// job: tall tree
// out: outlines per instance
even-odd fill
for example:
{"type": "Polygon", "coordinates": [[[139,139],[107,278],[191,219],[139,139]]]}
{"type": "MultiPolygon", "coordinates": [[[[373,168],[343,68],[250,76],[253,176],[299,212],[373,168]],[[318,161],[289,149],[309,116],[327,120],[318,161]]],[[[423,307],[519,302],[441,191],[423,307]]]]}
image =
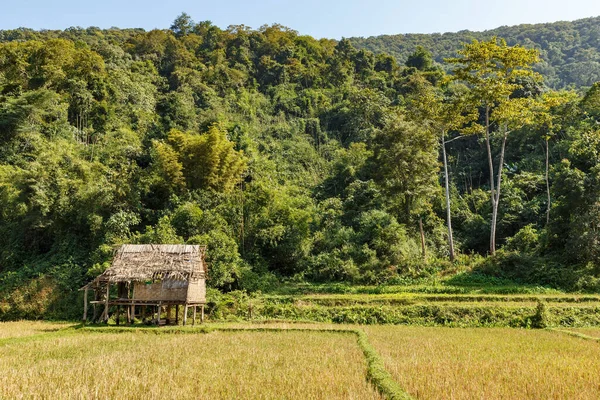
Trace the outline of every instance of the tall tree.
{"type": "Polygon", "coordinates": [[[545,179],[547,200],[546,215],[546,224],[550,222],[551,199],[549,177],[549,142],[562,127],[563,112],[562,114],[559,109],[564,106],[577,100],[578,98],[577,94],[571,91],[549,91],[541,95],[534,105],[535,124],[541,131],[545,146],[545,179]]]}
{"type": "Polygon", "coordinates": [[[471,97],[474,107],[483,109],[483,125],[481,130],[485,136],[486,149],[488,158],[490,194],[492,208],[490,242],[490,254],[495,254],[496,244],[496,229],[506,143],[509,134],[512,130],[517,129],[532,121],[531,108],[531,99],[511,96],[518,90],[523,88],[523,78],[537,78],[537,74],[532,71],[532,67],[539,59],[537,50],[528,49],[518,46],[508,46],[504,40],[495,37],[487,41],[480,41],[475,40],[459,51],[459,57],[446,60],[455,66],[453,72],[455,79],[465,82],[471,88],[471,97]],[[497,176],[495,176],[493,155],[491,142],[492,134],[497,134],[501,141],[499,155],[497,176]]]}
{"type": "Polygon", "coordinates": [[[406,119],[399,109],[390,109],[387,121],[377,136],[375,147],[375,159],[379,167],[376,177],[395,199],[400,221],[408,223],[413,215],[422,212],[436,187],[437,165],[436,137],[432,132],[421,125],[406,119]]]}
{"type": "Polygon", "coordinates": [[[183,12],[174,20],[170,28],[178,38],[192,32],[194,27],[194,23],[190,15],[184,12],[183,12]]]}
{"type": "Polygon", "coordinates": [[[452,226],[450,192],[450,182],[446,149],[446,138],[450,132],[461,130],[466,134],[471,133],[468,123],[476,117],[476,111],[468,107],[468,102],[466,98],[466,92],[457,85],[444,89],[434,87],[426,80],[415,75],[412,81],[421,81],[412,85],[416,89],[410,97],[409,110],[412,117],[429,128],[439,139],[444,171],[444,179],[446,210],[446,220],[448,235],[449,256],[453,262],[455,255],[452,226]]]}

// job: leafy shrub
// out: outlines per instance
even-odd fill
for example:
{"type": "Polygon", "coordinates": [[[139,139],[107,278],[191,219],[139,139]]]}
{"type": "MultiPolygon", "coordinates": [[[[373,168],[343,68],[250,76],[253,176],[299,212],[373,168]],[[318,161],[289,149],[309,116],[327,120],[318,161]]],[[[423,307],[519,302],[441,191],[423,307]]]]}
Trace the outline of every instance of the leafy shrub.
{"type": "Polygon", "coordinates": [[[549,324],[549,318],[545,303],[541,301],[538,301],[535,311],[535,313],[531,319],[531,327],[537,329],[545,329],[549,324]]]}
{"type": "Polygon", "coordinates": [[[523,253],[531,254],[535,252],[539,244],[539,235],[536,229],[531,225],[527,225],[520,230],[512,237],[507,240],[506,249],[512,251],[523,253]]]}
{"type": "Polygon", "coordinates": [[[237,245],[234,239],[223,232],[218,230],[213,230],[205,234],[191,237],[188,241],[189,244],[196,244],[207,245],[207,261],[209,268],[208,278],[207,282],[211,287],[226,289],[232,289],[235,283],[241,276],[242,261],[239,255],[237,245]]]}

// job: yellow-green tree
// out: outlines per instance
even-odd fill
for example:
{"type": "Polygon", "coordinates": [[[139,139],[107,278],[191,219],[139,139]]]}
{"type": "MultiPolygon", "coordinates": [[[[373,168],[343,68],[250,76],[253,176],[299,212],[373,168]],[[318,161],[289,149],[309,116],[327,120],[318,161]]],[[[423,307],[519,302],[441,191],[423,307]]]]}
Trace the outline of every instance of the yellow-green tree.
{"type": "Polygon", "coordinates": [[[509,133],[533,122],[532,99],[512,96],[516,91],[523,87],[523,79],[538,79],[538,75],[532,71],[532,66],[539,61],[538,51],[517,46],[508,46],[504,40],[495,37],[487,41],[474,41],[459,51],[459,57],[445,60],[454,65],[453,74],[455,79],[465,82],[470,89],[470,97],[473,107],[483,109],[483,122],[479,129],[485,137],[486,150],[488,158],[490,193],[492,209],[490,241],[490,254],[494,255],[496,246],[496,229],[506,143],[509,133]],[[499,136],[501,142],[498,161],[497,176],[494,172],[494,162],[491,141],[492,135],[499,136]]]}
{"type": "Polygon", "coordinates": [[[239,181],[246,168],[246,160],[242,151],[235,150],[234,143],[228,139],[226,130],[220,124],[213,124],[205,134],[196,134],[173,130],[169,133],[168,143],[177,153],[178,162],[182,165],[183,174],[190,189],[210,189],[220,192],[230,192],[239,181]]]}

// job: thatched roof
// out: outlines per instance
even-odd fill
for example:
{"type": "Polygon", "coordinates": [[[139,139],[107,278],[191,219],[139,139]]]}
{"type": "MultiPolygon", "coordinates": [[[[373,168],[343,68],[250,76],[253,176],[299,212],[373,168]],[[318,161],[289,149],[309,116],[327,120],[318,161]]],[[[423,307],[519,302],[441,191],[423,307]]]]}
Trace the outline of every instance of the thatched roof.
{"type": "Polygon", "coordinates": [[[191,278],[200,278],[206,275],[206,265],[204,261],[206,246],[194,245],[137,245],[127,244],[121,246],[116,252],[111,266],[106,271],[96,278],[94,282],[111,282],[146,281],[160,279],[166,279],[187,280],[191,278]]]}

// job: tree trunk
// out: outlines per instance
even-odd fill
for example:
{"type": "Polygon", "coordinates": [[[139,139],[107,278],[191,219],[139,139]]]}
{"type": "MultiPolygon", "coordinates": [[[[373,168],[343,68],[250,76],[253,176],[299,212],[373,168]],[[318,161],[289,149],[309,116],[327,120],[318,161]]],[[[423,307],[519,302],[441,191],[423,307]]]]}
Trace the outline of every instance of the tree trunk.
{"type": "Polygon", "coordinates": [[[492,218],[491,237],[491,241],[490,246],[491,254],[494,255],[496,246],[496,238],[497,218],[501,187],[502,177],[502,172],[504,159],[505,149],[508,133],[506,126],[502,128],[504,132],[499,163],[497,181],[495,196],[493,203],[492,218]]]}
{"type": "Polygon", "coordinates": [[[546,224],[547,226],[549,223],[550,216],[551,202],[550,192],[549,179],[549,139],[546,139],[546,157],[545,164],[546,162],[545,169],[545,179],[546,183],[547,199],[546,224]]]}
{"type": "Polygon", "coordinates": [[[445,184],[445,193],[447,213],[447,222],[448,236],[449,252],[450,260],[453,261],[455,257],[454,252],[453,235],[452,231],[451,218],[450,199],[449,186],[449,179],[446,150],[445,147],[444,134],[442,134],[441,140],[443,159],[444,166],[445,184]]]}
{"type": "Polygon", "coordinates": [[[421,239],[422,254],[423,260],[426,260],[426,252],[425,239],[422,221],[422,217],[420,217],[419,220],[420,235],[421,239]]]}
{"type": "Polygon", "coordinates": [[[496,198],[494,180],[495,179],[494,174],[493,162],[491,148],[489,127],[490,129],[489,120],[489,106],[486,105],[485,116],[485,131],[486,147],[488,158],[488,162],[490,178],[490,190],[492,210],[492,220],[490,236],[490,254],[493,255],[495,254],[495,238],[494,215],[494,211],[496,208],[496,198]]]}

